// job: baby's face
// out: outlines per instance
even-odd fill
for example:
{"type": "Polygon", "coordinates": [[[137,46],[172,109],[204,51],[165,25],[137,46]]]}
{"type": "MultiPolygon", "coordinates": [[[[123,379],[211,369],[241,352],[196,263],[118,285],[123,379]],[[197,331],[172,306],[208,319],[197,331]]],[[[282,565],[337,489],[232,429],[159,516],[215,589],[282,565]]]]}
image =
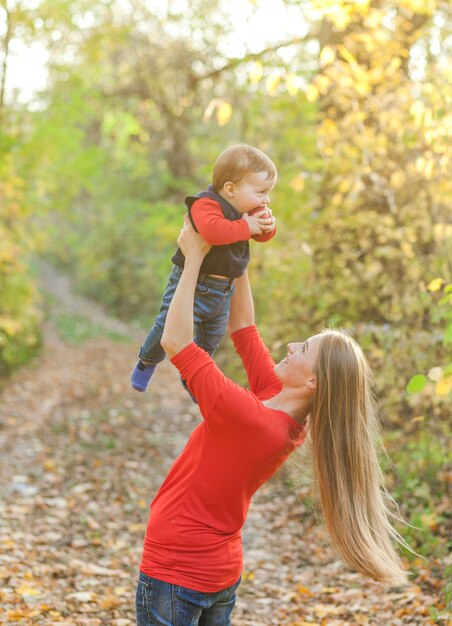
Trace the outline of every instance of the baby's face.
{"type": "Polygon", "coordinates": [[[238,183],[234,184],[227,197],[230,204],[238,211],[243,214],[248,212],[255,208],[262,206],[266,207],[270,202],[269,192],[273,189],[275,183],[275,179],[269,179],[267,173],[263,171],[261,172],[255,172],[248,174],[238,183]]]}

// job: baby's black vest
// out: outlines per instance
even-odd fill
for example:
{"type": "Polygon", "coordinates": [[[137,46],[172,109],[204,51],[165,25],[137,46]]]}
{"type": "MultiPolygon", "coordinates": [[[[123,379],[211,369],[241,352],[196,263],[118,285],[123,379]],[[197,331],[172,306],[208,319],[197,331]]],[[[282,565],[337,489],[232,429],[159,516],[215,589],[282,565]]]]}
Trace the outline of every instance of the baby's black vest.
{"type": "MultiPolygon", "coordinates": [[[[245,271],[250,259],[249,242],[246,240],[227,245],[223,245],[213,246],[209,252],[205,257],[200,269],[200,273],[211,274],[216,274],[233,278],[239,278],[245,271]]],[[[197,230],[191,215],[191,208],[195,201],[200,198],[210,198],[216,201],[220,206],[225,218],[231,221],[241,219],[242,215],[229,203],[215,192],[211,184],[208,189],[194,196],[186,196],[185,202],[192,225],[197,230]]],[[[184,267],[185,258],[179,247],[171,260],[176,266],[184,267]]]]}

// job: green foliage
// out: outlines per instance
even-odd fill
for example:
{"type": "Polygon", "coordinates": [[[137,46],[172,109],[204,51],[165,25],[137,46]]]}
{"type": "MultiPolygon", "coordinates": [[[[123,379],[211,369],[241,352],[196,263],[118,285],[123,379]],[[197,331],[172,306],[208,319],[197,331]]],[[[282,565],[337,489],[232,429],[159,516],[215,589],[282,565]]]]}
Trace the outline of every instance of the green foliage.
{"type": "MultiPolygon", "coordinates": [[[[442,531],[447,527],[449,514],[447,498],[452,457],[448,444],[452,433],[448,423],[432,423],[419,417],[400,430],[396,430],[388,436],[387,446],[390,454],[391,466],[387,470],[392,478],[391,490],[400,504],[403,518],[412,526],[401,526],[400,530],[410,546],[427,558],[442,557],[447,550],[447,533],[442,531]]],[[[409,558],[415,557],[407,552],[409,558]]]]}
{"type": "Polygon", "coordinates": [[[409,381],[406,390],[410,397],[409,400],[410,404],[418,414],[429,415],[442,414],[447,420],[446,405],[450,400],[452,388],[452,363],[450,362],[449,335],[452,324],[452,286],[437,278],[430,281],[427,288],[431,295],[432,302],[431,313],[431,325],[432,331],[436,336],[437,349],[435,356],[432,351],[427,351],[428,357],[423,369],[426,373],[413,375],[409,381]]]}
{"type": "Polygon", "coordinates": [[[424,388],[427,382],[427,377],[421,374],[417,374],[412,377],[409,381],[407,388],[407,392],[411,394],[412,393],[417,393],[421,392],[424,388]]]}
{"type": "Polygon", "coordinates": [[[68,342],[79,345],[87,340],[95,338],[104,337],[116,341],[126,341],[130,338],[120,333],[111,331],[107,331],[102,327],[95,324],[91,323],[89,319],[81,315],[60,315],[56,321],[56,325],[63,339],[68,342]]]}
{"type": "Polygon", "coordinates": [[[0,376],[10,373],[14,368],[27,362],[35,352],[40,342],[39,324],[41,320],[36,304],[36,294],[34,285],[26,259],[30,244],[25,225],[26,211],[23,201],[24,181],[15,173],[10,155],[4,151],[0,156],[0,376]]]}

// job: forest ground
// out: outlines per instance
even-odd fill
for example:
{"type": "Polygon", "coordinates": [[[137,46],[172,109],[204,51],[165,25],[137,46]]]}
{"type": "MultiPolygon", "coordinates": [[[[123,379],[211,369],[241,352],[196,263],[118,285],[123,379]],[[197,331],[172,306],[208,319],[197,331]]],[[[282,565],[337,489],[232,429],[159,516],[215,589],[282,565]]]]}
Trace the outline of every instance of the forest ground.
{"type": "MultiPolygon", "coordinates": [[[[39,356],[5,383],[0,396],[0,624],[29,624],[93,626],[107,625],[124,626],[134,625],[134,593],[149,504],[164,476],[200,417],[197,406],[193,404],[167,361],[158,368],[150,390],[142,395],[130,389],[129,376],[144,331],[109,317],[101,307],[73,293],[69,281],[46,266],[42,272],[48,315],[44,328],[43,348],[39,356]]],[[[255,495],[244,531],[245,567],[233,621],[234,626],[321,626],[448,624],[448,617],[440,610],[433,619],[431,609],[439,604],[441,581],[433,576],[428,563],[417,563],[416,578],[406,589],[388,589],[348,571],[334,556],[324,534],[303,502],[306,486],[296,487],[284,469],[255,495]]]]}

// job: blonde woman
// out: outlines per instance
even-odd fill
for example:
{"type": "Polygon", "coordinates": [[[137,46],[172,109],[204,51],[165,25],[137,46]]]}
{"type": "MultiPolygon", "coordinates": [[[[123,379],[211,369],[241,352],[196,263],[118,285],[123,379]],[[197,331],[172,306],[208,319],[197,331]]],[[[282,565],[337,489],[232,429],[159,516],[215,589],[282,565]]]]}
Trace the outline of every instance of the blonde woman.
{"type": "Polygon", "coordinates": [[[193,343],[193,302],[200,266],[210,247],[193,229],[187,219],[178,241],[187,261],[169,309],[162,338],[162,346],[198,401],[203,422],[195,428],[185,448],[176,460],[151,505],[136,595],[137,626],[229,626],[242,567],[241,531],[252,495],[303,442],[309,428],[313,442],[314,459],[324,516],[334,544],[345,562],[351,567],[373,579],[392,584],[404,584],[406,576],[391,541],[397,535],[390,525],[382,491],[382,483],[375,445],[376,417],[370,389],[370,372],[362,351],[351,338],[337,331],[327,331],[300,342],[288,343],[288,355],[278,364],[274,363],[255,326],[253,302],[247,274],[236,280],[229,321],[231,337],[247,372],[250,389],[245,389],[223,375],[209,355],[193,343]]]}

